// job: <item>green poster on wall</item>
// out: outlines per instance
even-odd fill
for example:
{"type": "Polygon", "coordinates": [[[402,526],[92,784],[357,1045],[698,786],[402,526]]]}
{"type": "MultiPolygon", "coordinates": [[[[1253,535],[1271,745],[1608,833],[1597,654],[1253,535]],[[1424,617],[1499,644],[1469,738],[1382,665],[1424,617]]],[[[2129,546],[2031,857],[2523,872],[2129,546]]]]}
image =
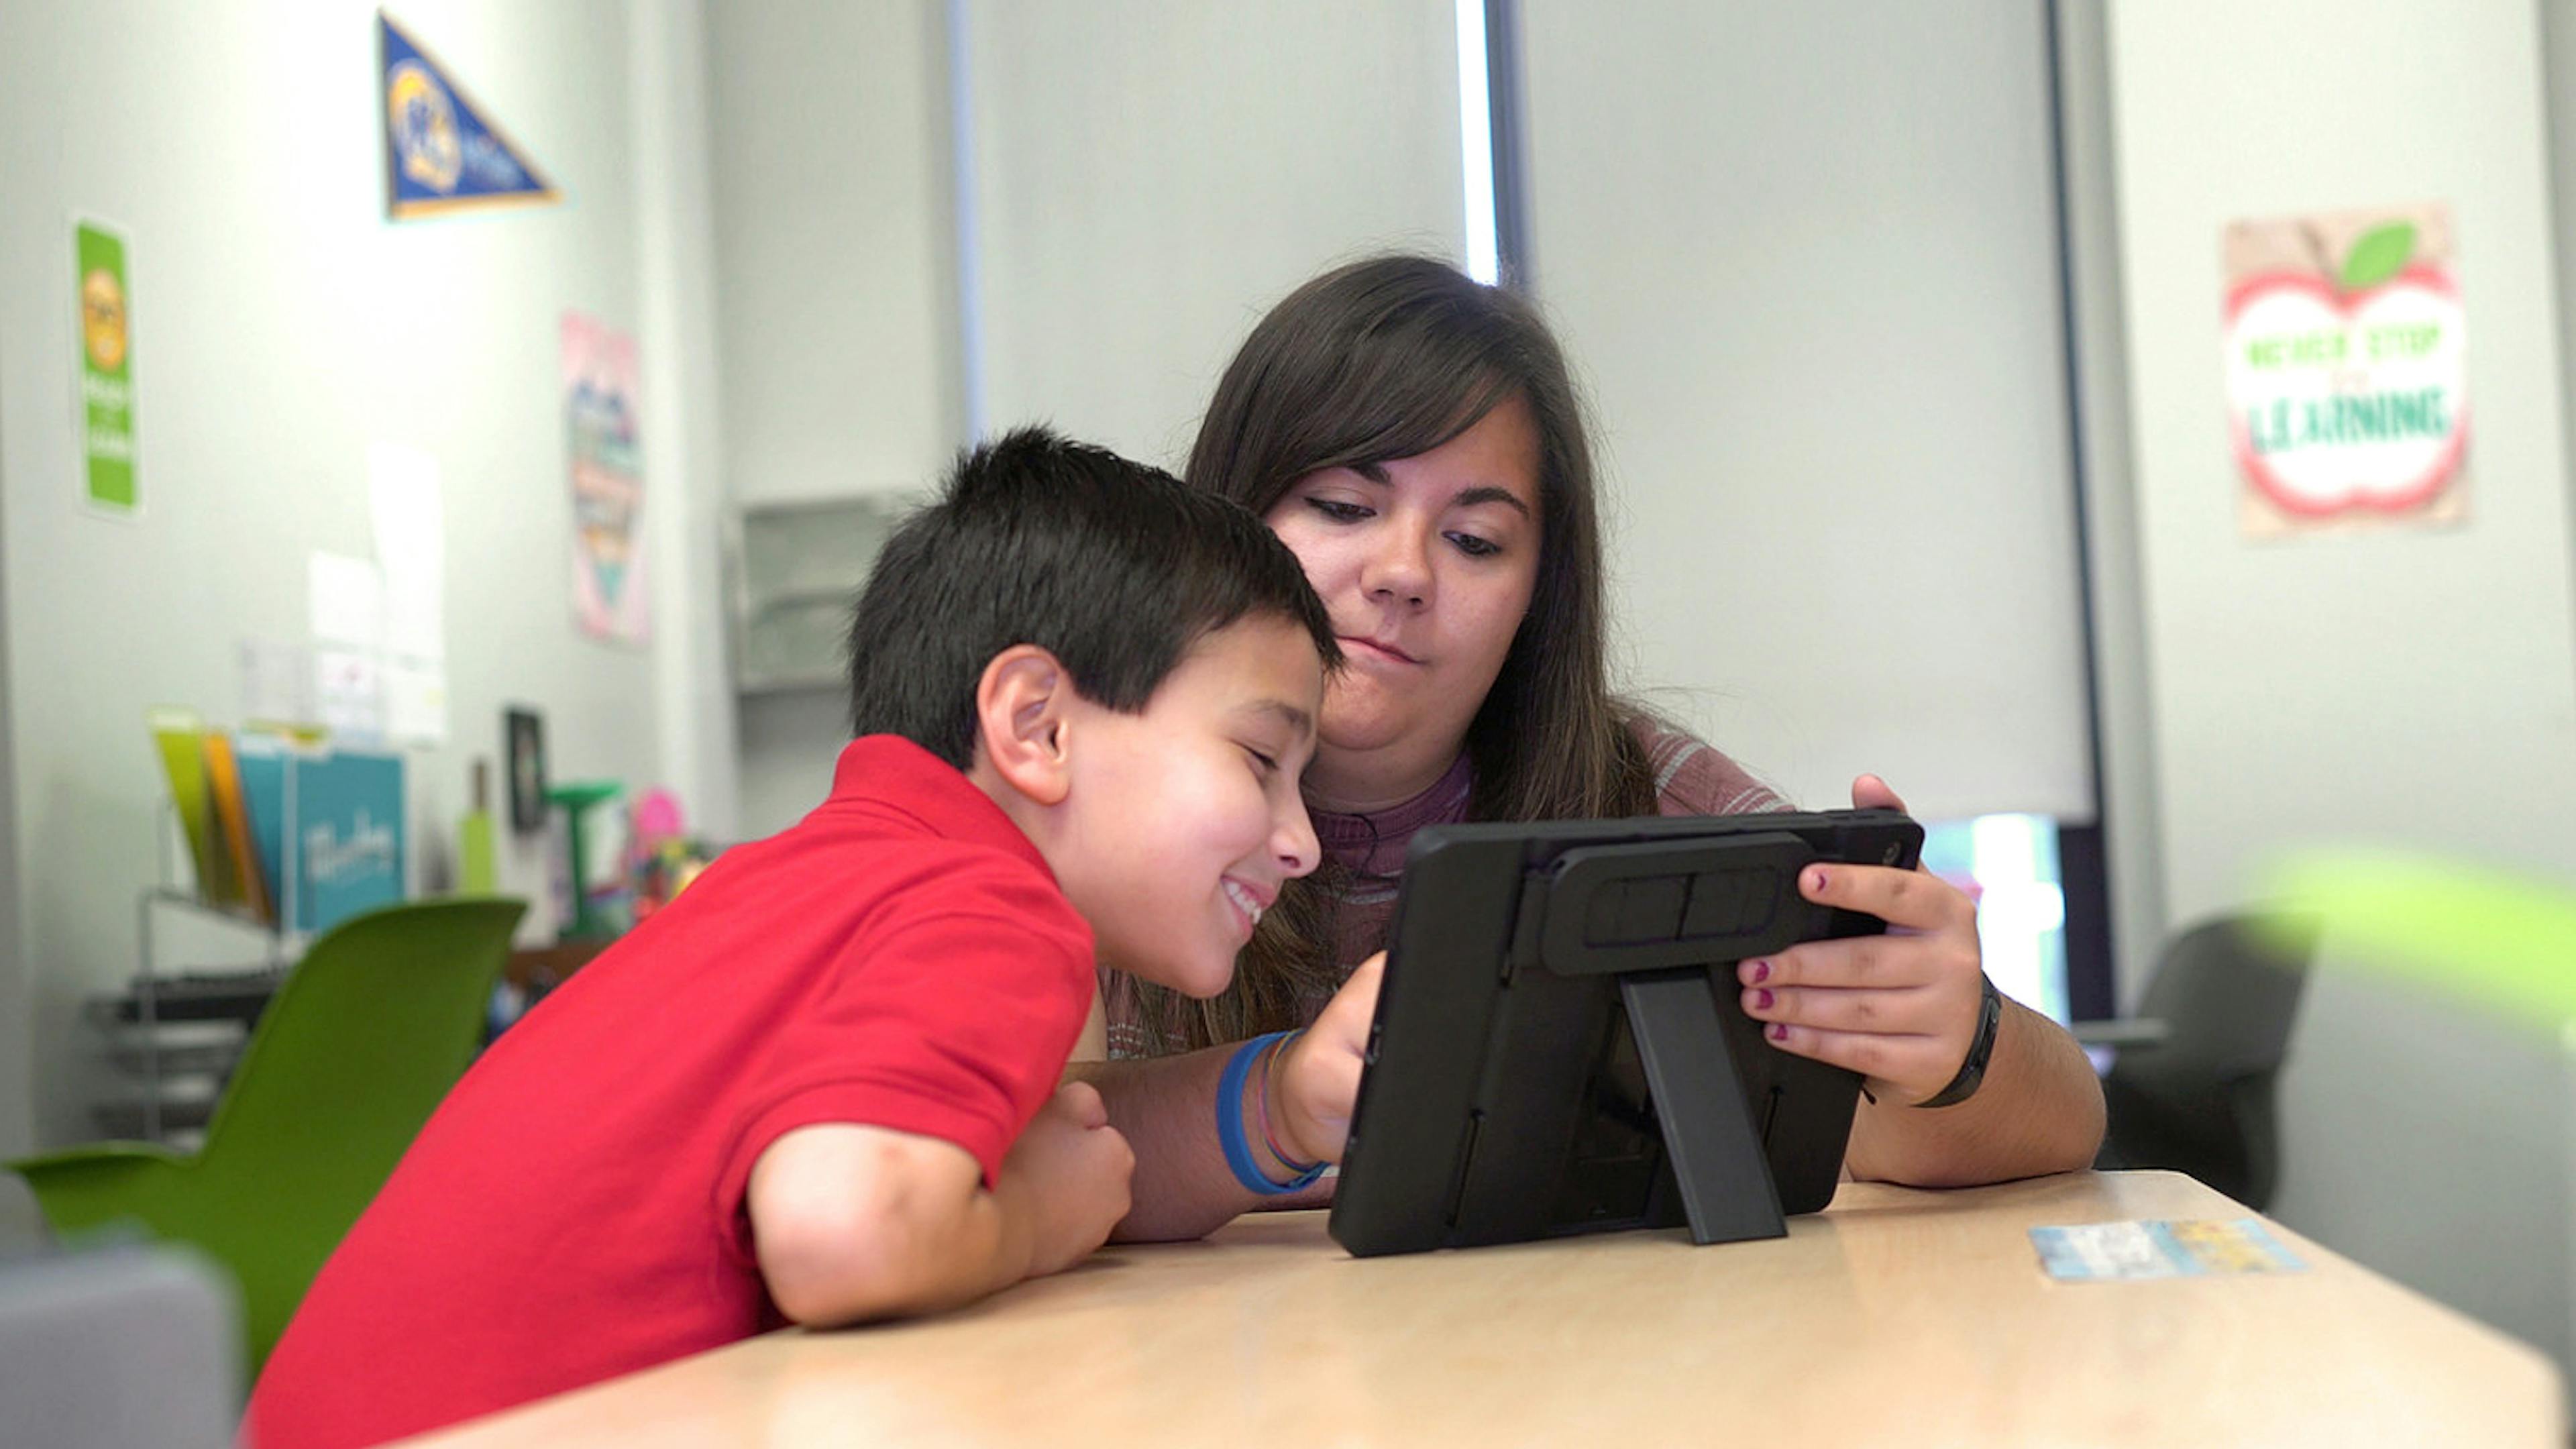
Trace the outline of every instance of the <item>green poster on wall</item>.
{"type": "Polygon", "coordinates": [[[98,223],[84,220],[75,223],[82,352],[81,402],[85,498],[94,507],[130,515],[139,509],[140,494],[135,451],[131,307],[125,237],[98,223]]]}

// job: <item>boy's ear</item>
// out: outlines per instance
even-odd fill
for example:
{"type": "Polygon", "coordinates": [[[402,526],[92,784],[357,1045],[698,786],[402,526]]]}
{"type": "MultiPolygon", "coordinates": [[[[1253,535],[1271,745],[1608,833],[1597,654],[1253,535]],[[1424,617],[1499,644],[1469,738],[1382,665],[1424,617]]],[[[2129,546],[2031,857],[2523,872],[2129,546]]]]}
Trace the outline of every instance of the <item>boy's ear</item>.
{"type": "Polygon", "coordinates": [[[1049,806],[1060,803],[1070,790],[1068,716],[1074,696],[1068,672],[1048,650],[1024,643],[1000,652],[988,663],[977,688],[978,742],[984,761],[1011,786],[1036,803],[1049,806]]]}

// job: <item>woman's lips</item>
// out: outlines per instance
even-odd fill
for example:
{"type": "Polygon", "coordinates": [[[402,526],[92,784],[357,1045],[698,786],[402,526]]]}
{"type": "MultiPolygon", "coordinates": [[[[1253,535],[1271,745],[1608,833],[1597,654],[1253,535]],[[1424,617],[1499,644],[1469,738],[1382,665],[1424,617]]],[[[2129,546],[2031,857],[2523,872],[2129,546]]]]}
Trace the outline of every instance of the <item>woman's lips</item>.
{"type": "Polygon", "coordinates": [[[1350,636],[1340,636],[1346,651],[1390,662],[1406,664],[1419,664],[1418,660],[1396,648],[1364,637],[1350,636]]]}

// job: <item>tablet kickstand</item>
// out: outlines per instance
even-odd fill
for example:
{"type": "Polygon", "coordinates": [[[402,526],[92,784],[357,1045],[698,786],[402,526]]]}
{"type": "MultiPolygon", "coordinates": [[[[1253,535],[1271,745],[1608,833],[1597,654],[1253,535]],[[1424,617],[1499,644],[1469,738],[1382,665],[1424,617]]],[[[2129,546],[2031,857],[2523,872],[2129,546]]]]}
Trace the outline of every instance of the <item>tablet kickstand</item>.
{"type": "Polygon", "coordinates": [[[1621,974],[1621,991],[1667,1151],[1683,1199],[1694,1242],[1704,1244],[1786,1236],[1785,1221],[1760,1138],[1751,1119],[1723,1027],[1709,968],[1695,966],[1621,974]]]}

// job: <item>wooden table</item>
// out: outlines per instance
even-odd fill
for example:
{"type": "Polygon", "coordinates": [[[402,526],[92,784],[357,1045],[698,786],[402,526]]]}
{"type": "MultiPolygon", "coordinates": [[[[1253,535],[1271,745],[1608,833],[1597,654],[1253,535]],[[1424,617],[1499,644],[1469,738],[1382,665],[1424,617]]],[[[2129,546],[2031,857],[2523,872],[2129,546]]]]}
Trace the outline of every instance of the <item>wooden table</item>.
{"type": "Polygon", "coordinates": [[[1114,1249],[1067,1273],[930,1322],[826,1333],[782,1332],[506,1413],[428,1441],[457,1449],[564,1444],[1155,1445],[1665,1445],[2348,1444],[2565,1445],[2561,1386],[2540,1354],[2274,1226],[2311,1269],[2292,1275],[2059,1284],[2040,1272],[2027,1227],[2138,1218],[2243,1218],[2247,1210],[2179,1174],[2082,1174],[1942,1194],[1848,1183],[1825,1214],[1794,1220],[1788,1239],[1696,1249],[1677,1230],[1362,1261],[1331,1244],[1320,1212],[1247,1216],[1200,1244],[1114,1249]]]}

